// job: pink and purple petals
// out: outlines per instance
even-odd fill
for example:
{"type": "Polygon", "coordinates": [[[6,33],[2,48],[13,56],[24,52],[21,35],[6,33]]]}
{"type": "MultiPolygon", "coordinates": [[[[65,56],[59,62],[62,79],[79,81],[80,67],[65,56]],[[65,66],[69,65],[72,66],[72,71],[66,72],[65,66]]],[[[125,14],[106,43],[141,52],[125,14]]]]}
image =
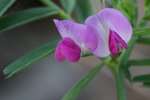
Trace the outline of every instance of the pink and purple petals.
{"type": "Polygon", "coordinates": [[[97,15],[104,25],[108,26],[106,27],[113,30],[118,33],[120,37],[121,37],[127,44],[130,39],[131,39],[132,35],[132,27],[130,23],[127,18],[128,17],[126,17],[118,10],[111,8],[106,8],[102,10],[101,10],[97,15]]]}
{"type": "Polygon", "coordinates": [[[87,49],[94,50],[97,46],[97,42],[96,35],[90,31],[87,30],[87,26],[83,24],[79,24],[71,20],[56,20],[55,18],[54,23],[55,23],[58,30],[62,38],[68,37],[72,39],[77,45],[84,49],[86,48],[87,49]]]}
{"type": "Polygon", "coordinates": [[[127,48],[127,43],[123,40],[122,39],[115,31],[110,30],[109,39],[109,49],[111,53],[112,56],[116,56],[123,48],[127,48]]]}
{"type": "Polygon", "coordinates": [[[60,62],[64,61],[65,59],[63,52],[61,50],[61,41],[60,41],[57,46],[55,50],[55,54],[54,52],[55,56],[55,59],[60,62]]]}
{"type": "Polygon", "coordinates": [[[97,48],[91,52],[94,52],[92,53],[99,57],[105,57],[111,55],[109,54],[116,55],[119,51],[120,53],[120,49],[128,47],[127,46],[127,44],[130,39],[131,39],[132,33],[132,27],[127,18],[118,10],[111,8],[104,8],[106,9],[102,9],[101,11],[94,15],[87,18],[85,22],[88,28],[88,30],[92,30],[95,35],[96,33],[98,39],[97,48]],[[113,32],[110,32],[110,29],[113,30],[113,32]],[[120,42],[118,43],[116,45],[116,42],[120,42]]]}
{"type": "Polygon", "coordinates": [[[56,20],[55,18],[54,22],[63,40],[59,43],[56,49],[55,55],[57,60],[62,61],[65,59],[69,61],[74,62],[78,61],[80,57],[81,49],[83,52],[87,50],[87,48],[91,52],[98,57],[106,57],[110,55],[110,54],[113,56],[118,54],[122,49],[127,48],[127,44],[130,39],[131,39],[132,33],[132,27],[127,18],[118,10],[111,8],[105,8],[96,14],[87,18],[85,22],[85,24],[80,24],[75,22],[71,20],[56,20]]]}
{"type": "Polygon", "coordinates": [[[108,38],[107,40],[108,36],[107,31],[103,24],[103,22],[102,24],[98,16],[96,15],[92,16],[91,16],[86,19],[85,24],[86,24],[88,28],[87,29],[88,31],[92,31],[92,34],[95,34],[97,39],[97,48],[96,46],[95,50],[92,51],[92,53],[98,57],[105,57],[109,56],[110,53],[108,45],[108,38]]]}
{"type": "Polygon", "coordinates": [[[74,21],[70,20],[56,20],[55,18],[54,22],[57,28],[57,29],[59,32],[62,38],[68,37],[72,39],[76,43],[80,46],[83,40],[86,29],[86,27],[82,24],[75,23],[74,21]]]}
{"type": "Polygon", "coordinates": [[[89,30],[87,26],[86,28],[86,31],[84,35],[83,36],[83,44],[84,46],[82,47],[89,49],[91,51],[93,51],[97,48],[98,44],[98,40],[97,35],[92,31],[94,30],[89,30]]]}
{"type": "Polygon", "coordinates": [[[62,38],[64,39],[60,41],[57,46],[55,52],[55,56],[56,60],[61,61],[65,60],[65,59],[71,62],[76,62],[80,59],[81,49],[80,48],[72,39],[68,38],[62,38]]]}

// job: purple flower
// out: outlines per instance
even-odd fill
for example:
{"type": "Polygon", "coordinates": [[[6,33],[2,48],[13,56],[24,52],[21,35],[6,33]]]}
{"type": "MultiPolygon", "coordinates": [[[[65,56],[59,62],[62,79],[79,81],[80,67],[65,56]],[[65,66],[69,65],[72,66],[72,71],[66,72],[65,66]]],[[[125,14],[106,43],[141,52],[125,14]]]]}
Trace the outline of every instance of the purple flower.
{"type": "Polygon", "coordinates": [[[56,49],[55,52],[55,57],[58,61],[62,61],[65,59],[69,61],[74,62],[78,61],[80,58],[81,51],[83,51],[86,49],[90,50],[92,53],[98,57],[106,57],[110,55],[110,54],[113,56],[117,55],[122,49],[127,48],[127,44],[130,39],[131,39],[132,33],[132,29],[131,25],[127,19],[120,11],[110,8],[105,8],[96,14],[87,18],[85,22],[85,24],[78,24],[71,20],[54,20],[54,21],[59,32],[62,38],[58,44],[56,49]]]}
{"type": "Polygon", "coordinates": [[[110,55],[114,56],[120,52],[123,48],[127,48],[127,44],[130,39],[131,39],[132,33],[132,27],[128,20],[127,19],[120,11],[110,8],[106,8],[102,10],[95,15],[91,16],[86,19],[85,24],[86,24],[88,28],[87,28],[90,32],[91,30],[98,36],[96,36],[98,41],[97,46],[98,47],[94,50],[91,51],[97,56],[100,57],[105,57],[110,55]]]}
{"type": "Polygon", "coordinates": [[[79,60],[80,58],[81,50],[82,48],[82,51],[86,49],[95,50],[98,42],[97,43],[96,36],[97,35],[91,34],[93,32],[88,31],[86,25],[75,23],[74,21],[70,20],[54,20],[54,22],[62,38],[63,39],[59,42],[55,51],[55,58],[59,61],[63,61],[65,59],[69,60],[67,61],[75,62],[79,60]]]}

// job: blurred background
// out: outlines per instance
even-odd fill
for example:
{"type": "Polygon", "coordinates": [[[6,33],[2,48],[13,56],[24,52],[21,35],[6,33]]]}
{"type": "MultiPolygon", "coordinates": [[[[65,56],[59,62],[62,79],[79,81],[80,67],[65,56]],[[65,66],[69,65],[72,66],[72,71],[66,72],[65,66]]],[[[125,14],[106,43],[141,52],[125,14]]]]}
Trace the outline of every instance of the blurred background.
{"type": "MultiPolygon", "coordinates": [[[[33,64],[27,69],[11,78],[7,80],[0,80],[0,100],[61,100],[61,98],[67,91],[67,90],[71,88],[73,84],[79,80],[89,69],[95,65],[99,61],[94,57],[82,58],[79,63],[74,64],[67,62],[60,63],[56,62],[53,55],[51,55],[33,64]]],[[[52,22],[49,17],[45,19],[39,20],[8,31],[0,34],[0,46],[1,44],[0,53],[0,62],[1,66],[6,66],[4,65],[20,57],[31,50],[51,40],[56,33],[50,27],[52,22]]],[[[107,69],[103,68],[99,74],[96,77],[80,95],[77,100],[116,100],[115,87],[114,80],[111,74],[107,69]]],[[[150,88],[145,88],[139,84],[130,84],[126,81],[126,85],[128,100],[150,100],[150,88]]],[[[136,46],[132,55],[132,58],[150,57],[150,53],[149,52],[150,48],[146,46],[142,45],[136,45],[136,46]]],[[[9,12],[10,14],[19,9],[25,9],[27,5],[34,6],[38,5],[35,3],[30,4],[24,0],[19,0],[15,5],[9,12]]],[[[144,73],[150,73],[150,68],[135,68],[137,69],[132,68],[133,75],[136,75],[144,73]]],[[[98,12],[101,7],[100,0],[91,0],[92,5],[94,12],[98,12]]],[[[143,12],[142,13],[143,5],[143,0],[138,0],[139,7],[140,11],[139,15],[142,16],[143,12]]]]}

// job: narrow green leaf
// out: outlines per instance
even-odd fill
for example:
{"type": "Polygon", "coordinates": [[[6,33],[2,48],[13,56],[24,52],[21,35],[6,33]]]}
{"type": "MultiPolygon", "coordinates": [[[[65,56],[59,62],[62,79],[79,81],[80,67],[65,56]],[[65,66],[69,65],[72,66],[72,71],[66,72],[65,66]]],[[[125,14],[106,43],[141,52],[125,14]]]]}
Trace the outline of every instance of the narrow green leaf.
{"type": "MultiPolygon", "coordinates": [[[[59,10],[58,14],[61,18],[66,19],[71,19],[71,16],[65,12],[64,11],[63,9],[62,9],[57,5],[50,0],[39,0],[40,2],[47,6],[51,8],[55,8],[55,9],[59,10]]],[[[70,0],[70,1],[71,1],[72,0],[70,0]]]]}
{"type": "Polygon", "coordinates": [[[143,19],[146,20],[150,20],[150,13],[148,16],[148,14],[144,16],[143,19]]]}
{"type": "Polygon", "coordinates": [[[80,93],[88,84],[98,73],[100,70],[102,66],[102,64],[100,65],[98,64],[97,66],[93,68],[82,78],[80,78],[82,79],[78,81],[65,95],[62,100],[78,100],[76,99],[77,97],[80,93]]]}
{"type": "Polygon", "coordinates": [[[46,17],[53,15],[57,13],[58,13],[58,9],[46,7],[42,7],[44,8],[34,8],[18,12],[15,13],[9,16],[4,16],[0,18],[0,31],[3,31],[11,29],[22,25],[36,20],[46,17]]]}
{"type": "Polygon", "coordinates": [[[2,16],[8,9],[9,8],[14,4],[16,0],[0,0],[0,16],[2,16]]]}
{"type": "Polygon", "coordinates": [[[78,16],[77,16],[79,21],[83,21],[89,16],[92,14],[92,7],[90,1],[91,0],[86,0],[86,2],[83,0],[77,0],[76,9],[78,16]]]}
{"type": "Polygon", "coordinates": [[[55,9],[60,10],[60,8],[54,3],[50,0],[39,0],[39,2],[43,3],[43,4],[48,6],[50,9],[55,9]]]}
{"type": "Polygon", "coordinates": [[[18,72],[21,71],[26,68],[31,64],[38,60],[39,60],[44,57],[52,53],[53,53],[54,48],[55,48],[57,38],[55,41],[47,43],[48,44],[45,44],[38,48],[32,51],[21,57],[15,61],[4,67],[6,68],[3,70],[3,72],[7,79],[8,78],[9,78],[18,72]]]}
{"type": "Polygon", "coordinates": [[[146,74],[148,75],[143,75],[137,76],[133,78],[133,81],[138,82],[150,82],[150,74],[146,74]]]}
{"type": "Polygon", "coordinates": [[[150,88],[150,82],[145,82],[144,81],[143,86],[150,88]]]}
{"type": "Polygon", "coordinates": [[[150,38],[145,37],[141,37],[139,38],[138,38],[137,42],[141,44],[150,45],[150,38]]]}
{"type": "Polygon", "coordinates": [[[143,19],[146,20],[150,20],[150,11],[149,13],[150,9],[150,4],[149,0],[144,0],[144,15],[143,19]]]}
{"type": "Polygon", "coordinates": [[[128,63],[130,65],[135,66],[139,65],[137,66],[150,66],[150,59],[140,59],[138,60],[129,60],[128,63]]]}
{"type": "Polygon", "coordinates": [[[145,27],[143,28],[138,28],[134,29],[134,34],[139,36],[143,36],[150,35],[150,28],[149,27],[145,27]]]}
{"type": "Polygon", "coordinates": [[[144,4],[145,6],[149,6],[150,4],[150,0],[144,0],[144,4]]]}
{"type": "Polygon", "coordinates": [[[65,11],[65,12],[70,13],[72,12],[75,6],[76,2],[76,0],[60,0],[63,7],[65,11]]]}
{"type": "Polygon", "coordinates": [[[114,7],[118,4],[119,0],[111,0],[112,4],[113,8],[114,7]]]}

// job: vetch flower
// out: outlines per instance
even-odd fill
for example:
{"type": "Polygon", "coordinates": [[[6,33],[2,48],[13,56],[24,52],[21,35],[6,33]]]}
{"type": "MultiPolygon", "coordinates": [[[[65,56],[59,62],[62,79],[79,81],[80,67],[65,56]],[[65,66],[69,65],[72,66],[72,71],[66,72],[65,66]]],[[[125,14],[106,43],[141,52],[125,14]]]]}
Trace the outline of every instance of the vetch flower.
{"type": "Polygon", "coordinates": [[[98,57],[106,57],[110,55],[110,54],[113,56],[117,55],[122,49],[127,48],[128,41],[131,39],[132,33],[132,27],[127,18],[119,11],[112,8],[106,8],[102,10],[95,15],[91,16],[86,19],[85,24],[79,24],[71,20],[54,20],[54,22],[62,38],[58,44],[55,51],[55,58],[59,61],[67,60],[71,62],[75,62],[79,60],[80,59],[81,51],[83,51],[87,49],[91,51],[92,53],[98,57]]]}
{"type": "Polygon", "coordinates": [[[117,55],[123,48],[127,48],[127,44],[130,39],[131,39],[132,33],[132,27],[127,18],[119,11],[112,8],[106,8],[102,10],[95,15],[91,16],[86,19],[85,24],[87,25],[87,29],[93,32],[90,34],[96,34],[96,40],[98,40],[97,47],[93,50],[92,51],[96,56],[101,57],[105,57],[110,55],[111,54],[113,56],[117,55]]]}
{"type": "Polygon", "coordinates": [[[96,39],[96,35],[92,34],[92,30],[87,30],[87,29],[86,25],[75,23],[74,21],[70,20],[56,20],[55,18],[54,22],[62,38],[58,44],[55,51],[55,57],[58,61],[62,61],[66,59],[67,60],[71,62],[76,62],[80,59],[81,51],[82,49],[82,51],[86,49],[93,50],[97,47],[97,43],[98,43],[96,39]]]}

